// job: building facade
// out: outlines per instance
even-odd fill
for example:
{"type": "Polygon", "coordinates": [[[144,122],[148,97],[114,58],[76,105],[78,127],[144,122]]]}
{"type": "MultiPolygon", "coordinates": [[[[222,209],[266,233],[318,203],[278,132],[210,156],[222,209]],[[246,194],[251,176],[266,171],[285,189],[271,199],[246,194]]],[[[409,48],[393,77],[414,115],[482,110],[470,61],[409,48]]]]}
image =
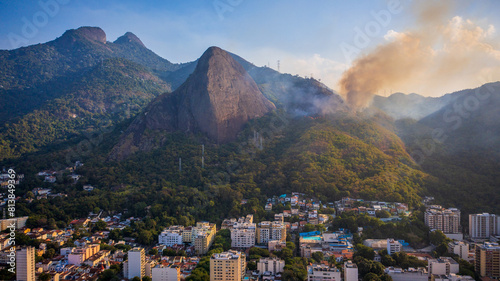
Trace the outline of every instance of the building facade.
{"type": "Polygon", "coordinates": [[[241,281],[244,276],[245,272],[246,264],[246,258],[244,253],[236,251],[230,250],[230,251],[212,255],[210,259],[210,281],[241,281]]]}
{"type": "Polygon", "coordinates": [[[358,269],[356,264],[349,260],[350,261],[345,262],[344,265],[343,270],[344,268],[344,281],[358,281],[358,269]]]}
{"type": "Polygon", "coordinates": [[[215,238],[216,232],[216,225],[206,222],[198,222],[196,226],[192,228],[192,236],[193,244],[195,247],[195,251],[197,255],[201,255],[207,253],[215,238]]]}
{"type": "Polygon", "coordinates": [[[35,281],[35,251],[36,251],[34,247],[27,247],[16,250],[16,280],[21,281],[35,281]]]}
{"type": "Polygon", "coordinates": [[[264,221],[259,223],[257,229],[257,244],[266,244],[270,241],[277,240],[282,242],[286,241],[286,228],[285,224],[281,222],[276,222],[264,221]]]}
{"type": "Polygon", "coordinates": [[[256,224],[252,223],[236,223],[231,230],[231,247],[236,248],[249,248],[255,246],[256,236],[256,224]]]}
{"type": "Polygon", "coordinates": [[[453,208],[446,209],[439,206],[436,205],[428,207],[424,215],[425,224],[431,229],[439,230],[447,234],[456,234],[460,233],[460,210],[453,208]]]}
{"type": "Polygon", "coordinates": [[[493,214],[484,213],[482,214],[469,214],[469,232],[470,238],[475,239],[486,239],[493,235],[500,235],[500,216],[493,214]]]}
{"type": "Polygon", "coordinates": [[[482,245],[477,245],[475,252],[475,270],[481,277],[500,278],[500,245],[497,243],[489,243],[487,242],[482,245]]]}
{"type": "Polygon", "coordinates": [[[387,239],[387,251],[389,255],[391,255],[395,253],[399,252],[402,250],[402,246],[401,243],[396,240],[392,239],[387,239]]]}
{"type": "Polygon", "coordinates": [[[152,281],[179,281],[181,280],[180,267],[177,266],[165,265],[160,264],[152,268],[152,281]]]}
{"type": "Polygon", "coordinates": [[[138,277],[142,279],[145,275],[145,249],[136,247],[128,251],[128,259],[124,264],[124,274],[126,278],[131,279],[137,276],[138,277]]]}
{"type": "Polygon", "coordinates": [[[159,244],[165,245],[170,247],[178,244],[182,244],[183,242],[183,237],[184,227],[182,226],[171,226],[160,233],[158,237],[159,244]]]}
{"type": "Polygon", "coordinates": [[[271,275],[276,275],[278,273],[282,273],[284,269],[285,264],[284,260],[274,257],[276,258],[260,258],[260,259],[257,264],[257,270],[261,273],[267,272],[271,272],[273,274],[271,275]]]}
{"type": "Polygon", "coordinates": [[[307,271],[308,272],[307,279],[309,281],[340,281],[341,279],[341,272],[337,268],[328,266],[323,264],[312,264],[314,265],[309,265],[307,271]]]}
{"type": "Polygon", "coordinates": [[[455,274],[459,272],[459,264],[453,259],[449,257],[441,257],[437,259],[429,259],[428,262],[428,272],[429,276],[434,275],[449,275],[453,272],[455,274]]]}
{"type": "Polygon", "coordinates": [[[448,251],[451,253],[457,254],[460,258],[465,260],[468,261],[469,261],[469,244],[466,243],[461,241],[453,241],[448,244],[448,251]]]}

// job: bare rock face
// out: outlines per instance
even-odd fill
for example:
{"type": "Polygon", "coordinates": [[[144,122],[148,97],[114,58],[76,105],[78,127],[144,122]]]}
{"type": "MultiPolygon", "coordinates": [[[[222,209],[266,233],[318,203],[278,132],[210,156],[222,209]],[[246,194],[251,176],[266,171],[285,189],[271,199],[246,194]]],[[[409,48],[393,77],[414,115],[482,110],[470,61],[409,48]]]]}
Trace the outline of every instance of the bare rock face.
{"type": "Polygon", "coordinates": [[[135,121],[129,127],[111,153],[110,158],[115,159],[122,159],[137,150],[148,150],[154,148],[147,144],[152,142],[145,137],[144,131],[150,136],[153,131],[171,132],[175,131],[192,132],[201,132],[205,134],[216,143],[226,143],[234,140],[247,121],[261,116],[275,109],[274,104],[264,97],[253,80],[239,63],[234,60],[228,53],[217,47],[209,47],[199,60],[196,69],[186,81],[174,92],[164,94],[155,99],[135,121]]]}

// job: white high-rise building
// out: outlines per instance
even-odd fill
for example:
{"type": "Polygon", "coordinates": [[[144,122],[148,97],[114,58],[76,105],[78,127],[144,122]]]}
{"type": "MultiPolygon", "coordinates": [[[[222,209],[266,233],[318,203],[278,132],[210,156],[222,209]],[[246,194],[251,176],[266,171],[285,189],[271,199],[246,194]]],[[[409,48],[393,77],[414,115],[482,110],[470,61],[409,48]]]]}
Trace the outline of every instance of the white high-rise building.
{"type": "Polygon", "coordinates": [[[468,261],[469,261],[469,244],[466,243],[461,241],[453,241],[448,244],[448,251],[455,254],[459,255],[460,258],[465,260],[468,261]]]}
{"type": "Polygon", "coordinates": [[[439,257],[441,258],[433,259],[429,259],[428,262],[428,272],[429,276],[434,275],[432,274],[439,275],[449,275],[452,273],[458,273],[459,269],[459,265],[455,260],[450,257],[439,257]]]}
{"type": "Polygon", "coordinates": [[[182,244],[183,242],[183,237],[184,227],[182,226],[171,226],[160,233],[158,237],[159,244],[165,245],[170,247],[178,244],[182,244]]]}
{"type": "Polygon", "coordinates": [[[400,242],[396,240],[392,239],[387,239],[387,251],[389,255],[391,255],[395,253],[399,252],[402,250],[402,246],[400,242]]]}
{"type": "Polygon", "coordinates": [[[358,281],[358,269],[356,264],[349,260],[350,261],[345,262],[344,265],[344,281],[358,281]]]}
{"type": "Polygon", "coordinates": [[[231,230],[231,247],[236,248],[249,248],[255,246],[256,234],[256,223],[236,223],[231,230]]]}
{"type": "Polygon", "coordinates": [[[180,267],[177,266],[165,265],[160,264],[152,268],[152,281],[179,281],[181,280],[180,271],[180,267]]]}
{"type": "Polygon", "coordinates": [[[282,273],[284,271],[285,261],[281,259],[275,257],[273,258],[260,258],[260,259],[257,264],[257,270],[262,273],[267,272],[271,272],[274,276],[278,273],[282,273]]]}
{"type": "Polygon", "coordinates": [[[128,259],[124,264],[124,274],[126,278],[131,279],[137,276],[138,277],[142,279],[145,275],[145,249],[136,247],[128,251],[128,259]]]}
{"type": "Polygon", "coordinates": [[[471,238],[476,239],[486,239],[493,235],[500,235],[500,216],[493,214],[484,213],[482,214],[469,214],[469,233],[471,238]]]}
{"type": "Polygon", "coordinates": [[[35,247],[25,247],[27,248],[18,249],[16,252],[16,280],[21,281],[35,281],[35,247]]]}
{"type": "Polygon", "coordinates": [[[341,281],[341,273],[339,269],[322,264],[312,264],[314,265],[309,265],[307,268],[307,274],[308,272],[307,279],[309,281],[341,281]]]}

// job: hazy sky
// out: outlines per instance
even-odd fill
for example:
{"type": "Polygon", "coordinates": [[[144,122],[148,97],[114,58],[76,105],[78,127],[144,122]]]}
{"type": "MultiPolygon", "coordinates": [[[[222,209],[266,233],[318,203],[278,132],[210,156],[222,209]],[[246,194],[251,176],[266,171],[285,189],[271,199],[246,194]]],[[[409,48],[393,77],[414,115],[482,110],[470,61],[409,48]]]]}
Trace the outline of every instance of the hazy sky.
{"type": "MultiPolygon", "coordinates": [[[[413,2],[408,0],[362,1],[244,0],[184,0],[142,1],[120,0],[103,1],[91,0],[64,0],[12,1],[0,1],[0,49],[8,49],[50,41],[63,34],[65,30],[86,26],[100,26],[106,33],[109,42],[129,31],[137,35],[146,46],[161,56],[173,62],[185,62],[197,59],[207,47],[215,45],[239,55],[258,66],[269,65],[276,70],[278,59],[282,63],[279,71],[318,78],[336,91],[341,74],[353,64],[353,60],[361,54],[368,54],[395,36],[412,30],[422,23],[416,19],[413,2]],[[35,24],[36,30],[28,30],[26,26],[35,24]]],[[[485,1],[454,1],[455,5],[446,13],[447,21],[456,25],[457,18],[462,22],[471,23],[468,29],[481,29],[481,43],[489,44],[495,55],[499,51],[500,0],[485,1]]],[[[426,95],[437,95],[469,86],[476,86],[488,81],[497,81],[495,63],[500,62],[500,55],[497,61],[493,61],[493,65],[478,66],[478,76],[457,86],[451,81],[464,79],[451,75],[439,90],[433,91],[425,87],[415,87],[416,83],[400,81],[392,87],[384,84],[385,89],[377,89],[379,94],[400,90],[408,92],[413,91],[426,95]]],[[[439,40],[432,46],[435,50],[446,49],[446,44],[439,40]]]]}

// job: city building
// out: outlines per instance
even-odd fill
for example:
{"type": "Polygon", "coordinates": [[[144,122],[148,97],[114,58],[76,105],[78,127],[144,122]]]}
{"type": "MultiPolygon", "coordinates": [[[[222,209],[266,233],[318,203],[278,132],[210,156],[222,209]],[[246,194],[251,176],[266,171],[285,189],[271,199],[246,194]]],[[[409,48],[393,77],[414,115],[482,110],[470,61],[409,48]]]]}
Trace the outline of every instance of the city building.
{"type": "Polygon", "coordinates": [[[183,238],[184,226],[180,226],[176,225],[177,226],[171,226],[160,233],[158,237],[159,244],[161,244],[169,247],[183,243],[183,238]]]}
{"type": "Polygon", "coordinates": [[[257,270],[261,273],[267,272],[271,272],[272,275],[276,275],[278,273],[282,273],[284,269],[285,264],[284,260],[275,257],[273,258],[260,258],[260,259],[257,264],[257,270]]]}
{"type": "Polygon", "coordinates": [[[312,264],[314,265],[309,265],[307,269],[307,280],[310,281],[340,281],[341,279],[341,273],[339,269],[322,264],[312,264]]]}
{"type": "Polygon", "coordinates": [[[25,227],[26,223],[27,219],[28,221],[28,216],[24,216],[26,217],[20,217],[8,219],[1,219],[0,222],[0,231],[3,231],[7,229],[10,225],[14,224],[16,229],[19,229],[25,227]]]}
{"type": "Polygon", "coordinates": [[[475,239],[486,239],[493,235],[500,235],[500,216],[493,214],[484,213],[480,214],[469,214],[469,232],[470,238],[475,239]]]}
{"type": "Polygon", "coordinates": [[[349,260],[350,261],[345,262],[344,265],[343,270],[344,268],[344,281],[358,281],[358,269],[356,264],[349,260]]]}
{"type": "Polygon", "coordinates": [[[451,253],[457,254],[460,258],[465,260],[468,261],[469,261],[469,244],[466,243],[461,241],[453,241],[448,244],[448,251],[451,253]]]}
{"type": "Polygon", "coordinates": [[[428,272],[429,276],[434,275],[449,275],[452,273],[458,273],[459,269],[459,264],[453,259],[449,257],[439,257],[441,258],[433,259],[429,259],[428,262],[428,272]]]}
{"type": "Polygon", "coordinates": [[[387,239],[387,251],[389,255],[391,255],[395,253],[399,252],[402,250],[402,246],[401,243],[396,240],[392,239],[387,239]]]}
{"type": "Polygon", "coordinates": [[[16,250],[16,280],[21,281],[35,281],[35,247],[26,247],[16,250]]]}
{"type": "Polygon", "coordinates": [[[394,281],[428,281],[429,279],[427,271],[425,268],[409,268],[406,270],[400,268],[389,267],[385,269],[385,273],[389,275],[392,279],[394,281]]]}
{"type": "Polygon", "coordinates": [[[256,223],[251,223],[244,222],[242,223],[236,223],[231,229],[231,247],[236,248],[249,248],[255,246],[256,236],[256,223]]]}
{"type": "Polygon", "coordinates": [[[497,243],[492,243],[486,242],[482,245],[476,245],[475,254],[475,270],[481,277],[500,278],[500,245],[497,243]]]}
{"type": "Polygon", "coordinates": [[[196,226],[192,228],[192,238],[195,249],[196,254],[199,255],[205,254],[207,253],[215,238],[216,232],[216,225],[206,222],[198,222],[196,226]]]}
{"type": "Polygon", "coordinates": [[[128,251],[128,259],[124,264],[123,271],[124,269],[124,274],[125,278],[131,279],[137,276],[138,277],[142,279],[145,275],[145,252],[144,248],[140,248],[136,247],[128,251]]]}
{"type": "Polygon", "coordinates": [[[100,245],[98,244],[93,244],[89,245],[84,245],[80,247],[72,248],[69,249],[69,253],[68,253],[66,248],[64,252],[68,254],[67,257],[68,259],[68,264],[77,265],[79,265],[83,263],[92,256],[96,254],[100,251],[100,245]]]}
{"type": "Polygon", "coordinates": [[[437,205],[433,205],[428,207],[424,215],[425,224],[431,229],[435,230],[439,230],[446,234],[460,234],[460,210],[453,208],[446,209],[437,205]]]}
{"type": "Polygon", "coordinates": [[[181,279],[180,267],[166,264],[159,264],[152,268],[152,281],[180,281],[181,279]]]}
{"type": "Polygon", "coordinates": [[[286,241],[286,228],[285,224],[281,222],[276,222],[264,221],[259,223],[257,229],[257,244],[266,244],[270,241],[276,240],[281,241],[286,241]]]}
{"type": "Polygon", "coordinates": [[[230,250],[231,251],[215,254],[210,258],[210,281],[241,281],[245,273],[246,265],[246,258],[244,253],[236,251],[230,250]]]}

